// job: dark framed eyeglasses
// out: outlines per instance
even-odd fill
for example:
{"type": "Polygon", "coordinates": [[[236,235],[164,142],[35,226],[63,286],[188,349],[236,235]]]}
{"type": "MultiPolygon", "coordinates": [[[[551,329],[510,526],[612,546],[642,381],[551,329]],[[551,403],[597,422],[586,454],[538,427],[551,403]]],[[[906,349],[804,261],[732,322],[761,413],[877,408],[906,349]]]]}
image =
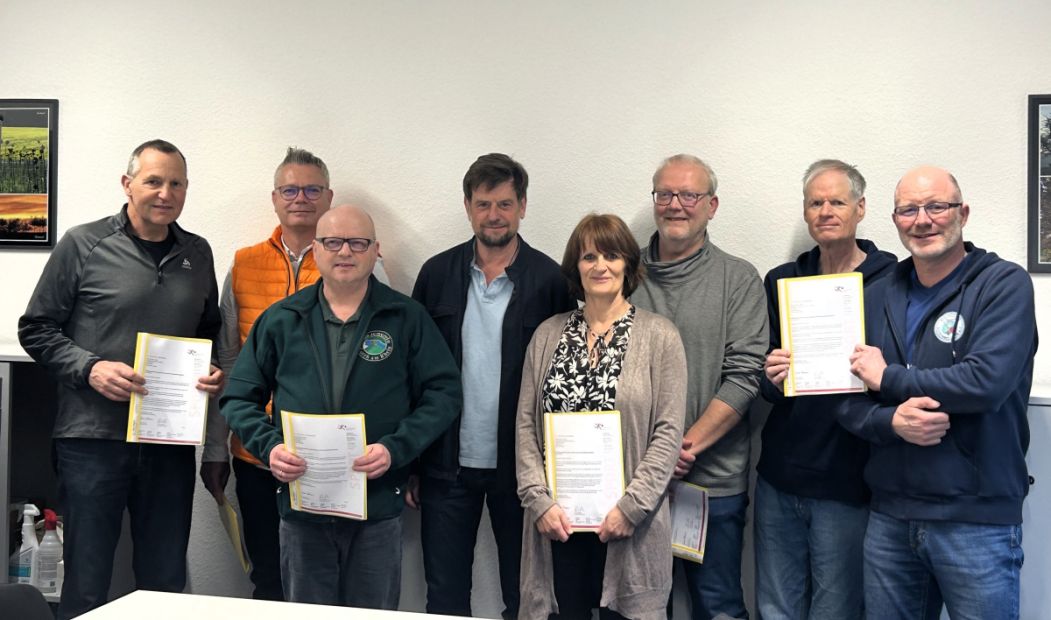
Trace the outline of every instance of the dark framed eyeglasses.
{"type": "Polygon", "coordinates": [[[307,200],[312,201],[318,200],[322,195],[326,188],[321,185],[309,185],[305,186],[289,185],[285,185],[276,188],[276,191],[280,194],[283,199],[291,201],[296,199],[301,191],[307,200]]]}
{"type": "Polygon", "coordinates": [[[349,245],[351,251],[355,253],[365,253],[375,240],[364,238],[319,237],[315,239],[326,250],[330,252],[337,252],[341,251],[344,244],[349,245]]]}
{"type": "Polygon", "coordinates": [[[651,192],[655,206],[666,206],[672,203],[673,198],[677,198],[681,206],[686,207],[693,207],[705,197],[711,195],[711,192],[698,193],[694,192],[682,192],[656,191],[651,192]]]}
{"type": "Polygon", "coordinates": [[[925,205],[907,205],[900,207],[895,207],[893,211],[896,217],[907,220],[917,217],[921,209],[926,212],[927,216],[932,219],[945,213],[952,209],[961,207],[963,203],[936,202],[932,202],[925,205]]]}

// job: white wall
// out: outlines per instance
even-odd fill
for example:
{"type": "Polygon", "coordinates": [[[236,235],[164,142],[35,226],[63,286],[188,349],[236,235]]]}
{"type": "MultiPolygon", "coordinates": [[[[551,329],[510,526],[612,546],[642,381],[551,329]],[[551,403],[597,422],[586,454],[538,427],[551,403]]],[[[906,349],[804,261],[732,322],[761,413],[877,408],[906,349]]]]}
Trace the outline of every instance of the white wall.
{"type": "MultiPolygon", "coordinates": [[[[721,208],[710,228],[714,242],[766,271],[810,246],[800,214],[800,174],[812,160],[835,156],[857,164],[869,181],[869,215],[860,232],[888,249],[903,253],[889,218],[893,185],[906,168],[922,163],[938,163],[954,171],[973,210],[965,238],[1021,264],[1026,260],[1026,94],[1051,92],[1050,2],[1023,2],[677,2],[354,2],[333,0],[305,3],[198,0],[82,3],[8,0],[0,4],[0,96],[60,99],[58,231],[115,212],[123,200],[118,183],[129,150],[147,138],[165,137],[188,155],[191,186],[182,225],[210,239],[222,273],[236,248],[263,238],[275,224],[268,201],[272,170],[289,144],[311,149],[330,163],[338,202],[356,199],[373,211],[393,285],[408,291],[422,260],[470,235],[461,208],[460,179],[475,156],[492,151],[509,152],[526,165],[532,177],[524,235],[538,248],[559,257],[573,224],[587,211],[615,212],[626,218],[641,238],[650,233],[649,178],[661,157],[684,150],[707,158],[720,176],[721,208]]],[[[11,336],[48,254],[1,250],[0,333],[11,336]]],[[[192,555],[195,590],[245,592],[231,574],[216,528],[199,521],[192,555]]],[[[1037,382],[1051,383],[1051,346],[1037,354],[1037,382]]],[[[1034,275],[1039,309],[1051,301],[1051,278],[1034,275]]],[[[1051,334],[1051,312],[1039,312],[1041,331],[1051,334]]]]}

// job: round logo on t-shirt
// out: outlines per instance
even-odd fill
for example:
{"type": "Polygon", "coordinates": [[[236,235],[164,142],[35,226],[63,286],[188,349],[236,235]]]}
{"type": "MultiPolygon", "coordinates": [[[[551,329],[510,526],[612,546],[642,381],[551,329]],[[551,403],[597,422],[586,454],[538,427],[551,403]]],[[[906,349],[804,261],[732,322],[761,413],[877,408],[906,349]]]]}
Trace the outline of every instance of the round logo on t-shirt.
{"type": "Polygon", "coordinates": [[[949,343],[960,340],[964,334],[965,330],[965,321],[961,315],[957,320],[957,312],[951,311],[943,314],[936,320],[933,330],[935,336],[943,343],[949,343]]]}

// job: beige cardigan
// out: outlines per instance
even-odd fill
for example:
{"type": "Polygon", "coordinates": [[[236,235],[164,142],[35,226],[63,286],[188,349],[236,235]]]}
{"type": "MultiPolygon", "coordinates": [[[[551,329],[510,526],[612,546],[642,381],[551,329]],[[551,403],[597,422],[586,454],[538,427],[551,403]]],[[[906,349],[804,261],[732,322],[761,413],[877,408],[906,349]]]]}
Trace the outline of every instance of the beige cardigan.
{"type": "MultiPolygon", "coordinates": [[[[682,438],[687,377],[686,358],[676,326],[663,317],[637,308],[617,388],[615,406],[621,412],[626,490],[617,505],[636,529],[631,537],[609,542],[600,604],[632,619],[664,618],[672,581],[670,513],[665,500],[667,487],[677,461],[682,438]]],[[[518,493],[525,511],[521,568],[520,620],[543,620],[556,611],[550,541],[539,534],[534,522],[555,503],[548,490],[543,459],[542,385],[569,314],[565,313],[550,318],[537,328],[526,354],[517,417],[517,463],[518,493]]],[[[580,533],[573,536],[592,536],[596,534],[580,533]]]]}

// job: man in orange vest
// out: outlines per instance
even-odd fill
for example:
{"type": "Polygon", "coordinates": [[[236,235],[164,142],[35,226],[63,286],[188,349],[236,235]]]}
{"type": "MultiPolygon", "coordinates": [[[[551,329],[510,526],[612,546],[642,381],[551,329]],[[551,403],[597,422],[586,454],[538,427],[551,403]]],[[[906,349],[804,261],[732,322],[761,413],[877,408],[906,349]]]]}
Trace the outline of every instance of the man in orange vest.
{"type": "MultiPolygon", "coordinates": [[[[311,248],[318,219],[330,208],[333,198],[328,168],[322,160],[307,150],[290,147],[276,170],[271,198],[280,223],[267,240],[238,250],[223,287],[220,306],[223,324],[219,339],[219,362],[225,373],[231,370],[256,318],[272,304],[317,281],[319,274],[311,248]]],[[[275,497],[277,484],[267,467],[246,451],[237,435],[231,435],[223,417],[214,412],[210,417],[200,474],[205,486],[220,504],[224,501],[224,490],[230,473],[229,454],[233,454],[233,470],[236,477],[236,493],[242,516],[245,542],[252,565],[253,598],[269,600],[283,600],[278,537],[279,518],[275,497]]],[[[377,262],[375,273],[380,280],[386,282],[381,263],[377,262]]]]}

